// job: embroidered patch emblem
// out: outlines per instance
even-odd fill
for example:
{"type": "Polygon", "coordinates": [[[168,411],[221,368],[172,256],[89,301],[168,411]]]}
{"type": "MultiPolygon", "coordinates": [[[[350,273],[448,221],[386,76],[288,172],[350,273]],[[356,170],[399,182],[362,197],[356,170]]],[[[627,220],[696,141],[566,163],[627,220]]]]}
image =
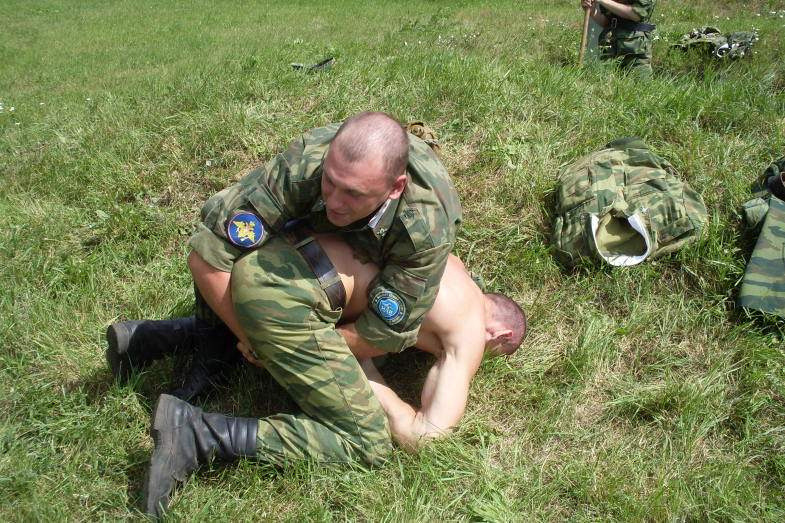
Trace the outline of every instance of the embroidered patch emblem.
{"type": "Polygon", "coordinates": [[[391,325],[395,325],[402,321],[406,314],[405,306],[401,298],[391,291],[384,290],[375,295],[372,301],[372,306],[381,319],[391,325]]]}
{"type": "Polygon", "coordinates": [[[235,213],[226,223],[227,236],[231,243],[242,248],[250,248],[259,245],[263,239],[265,234],[265,230],[262,221],[256,214],[246,211],[241,211],[235,213]]]}

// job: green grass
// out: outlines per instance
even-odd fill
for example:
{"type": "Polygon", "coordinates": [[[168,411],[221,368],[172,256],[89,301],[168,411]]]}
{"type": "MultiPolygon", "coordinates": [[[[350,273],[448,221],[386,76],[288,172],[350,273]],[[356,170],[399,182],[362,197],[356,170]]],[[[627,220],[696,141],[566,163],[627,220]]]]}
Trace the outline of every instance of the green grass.
{"type": "MultiPolygon", "coordinates": [[[[0,427],[0,517],[3,521],[137,519],[142,478],[152,445],[147,432],[151,404],[167,387],[172,363],[158,366],[123,388],[114,385],[103,359],[105,325],[118,319],[170,317],[188,312],[192,300],[185,245],[202,201],[254,164],[262,162],[300,132],[367,109],[384,110],[403,120],[423,119],[443,138],[443,157],[463,199],[465,220],[456,250],[488,283],[520,300],[531,316],[531,333],[524,347],[512,359],[487,361],[475,379],[466,418],[456,435],[413,456],[398,451],[388,465],[372,470],[304,465],[277,471],[251,463],[201,472],[174,498],[173,519],[398,520],[783,520],[785,510],[785,369],[782,322],[747,317],[733,306],[751,244],[737,213],[752,180],[772,159],[785,153],[785,12],[779,1],[670,0],[656,7],[655,78],[644,83],[599,65],[575,69],[581,14],[573,1],[419,2],[66,2],[5,1],[0,45],[0,427]],[[626,134],[641,136],[703,194],[712,216],[705,238],[676,255],[634,268],[562,271],[552,257],[549,241],[553,193],[559,166],[626,134]],[[731,31],[758,28],[762,37],[751,60],[712,65],[668,50],[668,44],[700,24],[731,31]],[[291,70],[290,62],[315,63],[328,55],[337,58],[332,71],[309,75],[291,70]]],[[[205,408],[254,416],[290,408],[283,391],[261,373],[246,371],[234,385],[204,403],[205,408]]],[[[403,355],[390,364],[393,381],[413,398],[427,360],[403,355]]]]}

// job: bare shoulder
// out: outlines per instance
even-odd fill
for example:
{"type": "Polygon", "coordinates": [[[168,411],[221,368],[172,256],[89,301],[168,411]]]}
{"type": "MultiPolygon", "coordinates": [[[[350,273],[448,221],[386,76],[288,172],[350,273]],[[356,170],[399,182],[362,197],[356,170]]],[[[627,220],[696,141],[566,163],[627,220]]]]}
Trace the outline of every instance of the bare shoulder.
{"type": "Polygon", "coordinates": [[[484,321],[484,301],[482,293],[470,276],[461,260],[450,254],[434,305],[426,318],[432,320],[428,325],[442,338],[460,335],[468,328],[476,328],[476,323],[484,321]]]}

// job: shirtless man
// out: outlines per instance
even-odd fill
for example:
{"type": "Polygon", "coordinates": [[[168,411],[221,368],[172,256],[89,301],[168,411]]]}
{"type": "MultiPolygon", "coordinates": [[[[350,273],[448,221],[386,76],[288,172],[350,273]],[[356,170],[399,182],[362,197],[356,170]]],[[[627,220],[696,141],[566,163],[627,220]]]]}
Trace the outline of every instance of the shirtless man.
{"type": "MultiPolygon", "coordinates": [[[[426,379],[419,412],[404,402],[386,385],[369,359],[360,365],[336,326],[338,320],[349,321],[366,308],[366,290],[378,268],[358,262],[348,244],[337,238],[324,237],[317,241],[339,274],[330,269],[323,254],[318,256],[318,265],[327,266],[328,283],[322,280],[301,248],[314,246],[308,238],[292,244],[281,238],[270,238],[268,248],[253,251],[236,262],[231,275],[232,297],[241,329],[239,349],[252,361],[258,361],[294,398],[302,411],[259,418],[241,418],[206,412],[173,396],[161,394],[152,415],[151,430],[155,445],[145,483],[144,500],[146,513],[159,516],[166,510],[172,488],[211,458],[228,462],[244,457],[279,465],[302,459],[336,463],[362,461],[372,466],[384,462],[391,451],[391,438],[410,450],[426,439],[443,435],[460,420],[465,408],[469,384],[479,366],[485,349],[498,353],[511,353],[519,346],[526,329],[525,315],[514,302],[498,295],[483,295],[456,257],[448,261],[433,308],[424,317],[417,344],[439,358],[426,379]],[[331,296],[337,280],[344,286],[346,298],[335,304],[331,296]]],[[[394,319],[404,303],[384,295],[371,305],[380,315],[394,319]]]]}
{"type": "MultiPolygon", "coordinates": [[[[486,352],[493,355],[509,355],[516,351],[526,334],[526,316],[517,304],[501,294],[483,293],[473,280],[460,259],[450,254],[434,305],[425,316],[418,335],[416,347],[437,357],[426,378],[421,395],[421,406],[418,411],[405,402],[388,386],[370,358],[358,358],[375,394],[387,415],[393,437],[397,443],[407,450],[414,450],[420,442],[446,434],[462,418],[467,402],[470,383],[478,369],[486,352]]],[[[366,291],[379,269],[371,263],[363,263],[355,257],[351,248],[337,236],[319,235],[317,240],[336,268],[346,291],[347,303],[342,312],[340,323],[351,322],[368,307],[366,291]]],[[[246,358],[253,363],[259,365],[244,342],[240,342],[239,348],[246,358]]]]}

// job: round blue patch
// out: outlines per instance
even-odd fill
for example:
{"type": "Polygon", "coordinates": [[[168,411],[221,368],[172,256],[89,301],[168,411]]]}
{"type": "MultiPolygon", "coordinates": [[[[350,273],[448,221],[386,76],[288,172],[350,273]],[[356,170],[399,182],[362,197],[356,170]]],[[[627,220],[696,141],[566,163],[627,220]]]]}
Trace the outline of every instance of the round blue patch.
{"type": "Polygon", "coordinates": [[[404,319],[406,312],[405,306],[401,298],[391,291],[384,290],[376,295],[372,301],[373,308],[382,320],[391,325],[395,325],[404,319]]]}
{"type": "Polygon", "coordinates": [[[260,244],[264,238],[265,232],[264,226],[261,220],[256,214],[246,211],[239,211],[232,215],[228,221],[226,226],[227,236],[231,243],[242,248],[249,248],[254,247],[260,244]]]}

